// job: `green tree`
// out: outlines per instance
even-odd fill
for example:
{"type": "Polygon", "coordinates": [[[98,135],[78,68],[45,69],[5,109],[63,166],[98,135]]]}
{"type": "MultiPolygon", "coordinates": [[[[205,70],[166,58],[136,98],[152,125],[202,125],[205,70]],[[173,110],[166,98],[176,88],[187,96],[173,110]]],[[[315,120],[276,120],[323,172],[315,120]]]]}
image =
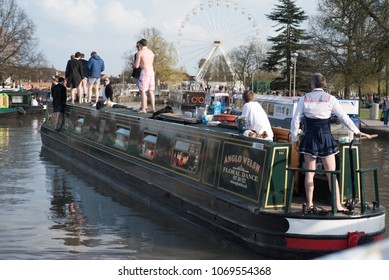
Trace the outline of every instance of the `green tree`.
{"type": "Polygon", "coordinates": [[[385,66],[385,55],[387,59],[387,37],[383,36],[385,34],[379,26],[382,20],[374,20],[366,9],[366,5],[373,7],[367,4],[374,2],[369,0],[363,2],[364,6],[360,4],[360,1],[346,0],[322,0],[318,3],[321,14],[316,17],[312,26],[312,33],[315,57],[317,61],[321,61],[318,65],[327,76],[343,82],[343,88],[336,90],[343,91],[345,97],[349,97],[352,88],[357,89],[360,96],[362,86],[378,76],[382,71],[385,66]]]}
{"type": "MultiPolygon", "coordinates": [[[[174,68],[178,60],[177,52],[173,44],[168,42],[162,37],[161,32],[154,28],[144,28],[138,36],[138,40],[145,38],[148,42],[148,47],[155,53],[154,64],[155,78],[157,83],[158,82],[175,83],[180,82],[184,79],[184,75],[181,69],[174,68]]],[[[135,54],[127,55],[126,69],[132,69],[131,62],[133,62],[134,55],[135,54]]]]}
{"type": "Polygon", "coordinates": [[[274,26],[277,33],[277,36],[268,38],[268,40],[272,45],[267,53],[267,56],[264,61],[263,69],[269,71],[276,71],[281,74],[281,78],[276,79],[276,84],[278,83],[278,89],[289,87],[292,77],[290,70],[293,64],[292,62],[293,58],[292,57],[293,53],[298,53],[299,59],[303,52],[309,47],[302,43],[309,39],[304,30],[299,27],[308,17],[302,9],[296,6],[295,1],[291,0],[279,0],[280,3],[276,5],[272,13],[265,16],[269,19],[278,23],[274,26]]]}

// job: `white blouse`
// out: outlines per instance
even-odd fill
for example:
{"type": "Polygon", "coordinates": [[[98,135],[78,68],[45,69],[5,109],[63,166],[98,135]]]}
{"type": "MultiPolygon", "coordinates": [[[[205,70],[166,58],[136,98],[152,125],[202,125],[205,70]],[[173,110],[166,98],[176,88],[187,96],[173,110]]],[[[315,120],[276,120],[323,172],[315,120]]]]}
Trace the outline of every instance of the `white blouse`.
{"type": "Polygon", "coordinates": [[[312,119],[326,119],[330,118],[332,114],[336,115],[340,121],[342,123],[350,130],[359,135],[360,131],[356,126],[350,118],[343,110],[338,100],[333,96],[326,92],[320,88],[315,88],[312,92],[308,93],[303,97],[299,99],[295,113],[291,122],[291,131],[292,139],[295,143],[298,139],[298,131],[302,117],[305,116],[312,119]]]}

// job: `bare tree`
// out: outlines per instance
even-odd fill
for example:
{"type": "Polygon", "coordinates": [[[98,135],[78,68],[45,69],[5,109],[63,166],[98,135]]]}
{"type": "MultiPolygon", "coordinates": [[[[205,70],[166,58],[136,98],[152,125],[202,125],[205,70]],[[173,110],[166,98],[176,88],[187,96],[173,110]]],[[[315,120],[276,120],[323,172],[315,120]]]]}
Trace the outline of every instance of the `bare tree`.
{"type": "Polygon", "coordinates": [[[239,81],[243,82],[244,86],[247,87],[252,81],[256,72],[258,72],[261,66],[262,60],[263,58],[261,45],[257,44],[254,40],[247,45],[244,45],[236,48],[231,51],[229,55],[233,69],[235,81],[239,81]]]}
{"type": "Polygon", "coordinates": [[[19,8],[15,0],[0,0],[0,73],[4,73],[8,75],[13,74],[7,72],[14,67],[21,68],[41,65],[46,62],[41,53],[37,51],[39,41],[35,36],[35,25],[21,8],[19,8]]]}

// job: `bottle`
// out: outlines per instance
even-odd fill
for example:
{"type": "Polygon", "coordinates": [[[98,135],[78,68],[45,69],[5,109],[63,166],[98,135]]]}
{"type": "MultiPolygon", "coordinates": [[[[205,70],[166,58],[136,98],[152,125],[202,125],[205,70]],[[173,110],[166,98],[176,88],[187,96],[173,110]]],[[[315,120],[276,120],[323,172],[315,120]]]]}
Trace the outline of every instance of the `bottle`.
{"type": "Polygon", "coordinates": [[[247,117],[240,116],[238,119],[238,129],[239,133],[244,133],[248,128],[248,122],[247,117]]]}
{"type": "Polygon", "coordinates": [[[347,136],[343,137],[340,137],[339,139],[339,143],[349,143],[350,141],[349,137],[347,136]]]}
{"type": "Polygon", "coordinates": [[[221,114],[221,103],[218,101],[217,101],[214,106],[213,111],[213,115],[217,115],[221,114]]]}

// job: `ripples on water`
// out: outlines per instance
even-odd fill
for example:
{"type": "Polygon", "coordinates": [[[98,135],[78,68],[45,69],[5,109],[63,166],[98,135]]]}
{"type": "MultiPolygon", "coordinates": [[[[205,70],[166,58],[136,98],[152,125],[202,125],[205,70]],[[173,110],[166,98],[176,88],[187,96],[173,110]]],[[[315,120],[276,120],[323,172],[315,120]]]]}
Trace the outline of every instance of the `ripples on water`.
{"type": "Polygon", "coordinates": [[[255,259],[260,257],[236,245],[226,241],[219,236],[187,221],[162,207],[153,204],[148,205],[119,197],[114,199],[96,192],[93,186],[52,162],[42,152],[39,128],[44,118],[35,116],[25,116],[16,120],[0,121],[0,259],[255,259]]]}

